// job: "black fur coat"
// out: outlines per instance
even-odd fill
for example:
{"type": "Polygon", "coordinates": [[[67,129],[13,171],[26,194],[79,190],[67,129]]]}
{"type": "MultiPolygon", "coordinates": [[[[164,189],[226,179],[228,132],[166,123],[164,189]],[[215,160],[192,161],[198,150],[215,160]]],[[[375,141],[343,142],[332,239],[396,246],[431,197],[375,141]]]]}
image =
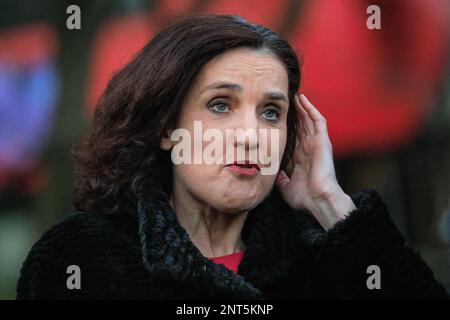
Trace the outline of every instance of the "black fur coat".
{"type": "Polygon", "coordinates": [[[448,298],[446,291],[434,278],[433,273],[416,252],[405,245],[403,237],[392,221],[379,195],[373,189],[365,189],[351,196],[358,208],[326,232],[304,211],[292,211],[276,191],[249,214],[242,232],[246,250],[237,274],[205,258],[191,241],[184,228],[180,225],[163,192],[153,196],[137,198],[135,206],[120,214],[81,212],[72,215],[48,230],[32,248],[22,268],[17,290],[17,299],[305,299],[412,298],[417,299],[448,298]],[[80,289],[68,289],[66,283],[69,276],[67,269],[71,264],[80,268],[80,289]],[[371,275],[366,269],[372,264],[380,268],[381,289],[368,289],[367,280],[371,275]]]}

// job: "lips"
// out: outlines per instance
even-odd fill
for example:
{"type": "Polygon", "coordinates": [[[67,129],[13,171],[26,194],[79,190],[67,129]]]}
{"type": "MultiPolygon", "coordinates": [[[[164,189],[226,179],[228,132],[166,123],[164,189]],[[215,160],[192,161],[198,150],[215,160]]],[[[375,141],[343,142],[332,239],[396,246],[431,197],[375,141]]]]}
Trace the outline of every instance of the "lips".
{"type": "Polygon", "coordinates": [[[243,160],[241,161],[236,161],[230,164],[226,165],[227,166],[236,166],[244,168],[254,168],[258,170],[259,172],[260,168],[259,165],[257,163],[251,162],[248,160],[243,160]]]}
{"type": "Polygon", "coordinates": [[[249,176],[256,175],[259,173],[260,169],[259,165],[256,163],[248,161],[250,160],[247,160],[243,161],[236,161],[230,164],[226,165],[225,166],[225,167],[234,172],[240,175],[249,176]]]}

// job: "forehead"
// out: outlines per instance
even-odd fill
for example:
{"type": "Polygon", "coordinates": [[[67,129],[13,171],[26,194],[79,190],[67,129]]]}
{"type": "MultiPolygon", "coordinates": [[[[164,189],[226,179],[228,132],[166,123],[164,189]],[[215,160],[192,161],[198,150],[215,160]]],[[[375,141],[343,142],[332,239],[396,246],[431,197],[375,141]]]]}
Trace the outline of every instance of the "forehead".
{"type": "Polygon", "coordinates": [[[226,52],[214,58],[205,65],[199,75],[193,90],[200,90],[205,86],[217,80],[233,82],[242,85],[244,88],[255,85],[263,89],[279,89],[287,94],[288,90],[288,77],[286,69],[282,62],[273,54],[266,50],[260,50],[258,51],[246,48],[238,48],[226,52]]]}

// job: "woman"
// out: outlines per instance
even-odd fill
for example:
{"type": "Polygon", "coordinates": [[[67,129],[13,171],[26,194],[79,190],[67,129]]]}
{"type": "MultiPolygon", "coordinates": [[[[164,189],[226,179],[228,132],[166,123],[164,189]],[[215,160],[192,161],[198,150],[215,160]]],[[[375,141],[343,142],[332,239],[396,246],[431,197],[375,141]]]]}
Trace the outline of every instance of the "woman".
{"type": "Polygon", "coordinates": [[[402,236],[391,220],[385,205],[374,190],[366,189],[352,196],[347,195],[338,184],[333,167],[332,150],[324,117],[303,95],[297,96],[300,82],[300,67],[296,54],[285,40],[263,26],[252,24],[238,16],[222,15],[197,15],[178,20],[156,35],[133,60],[113,77],[97,106],[90,134],[74,150],[76,163],[74,203],[77,213],[54,226],[33,246],[22,268],[17,294],[18,299],[136,299],[184,299],[207,298],[256,299],[357,298],[447,298],[445,290],[434,278],[431,270],[412,249],[406,247],[402,236]],[[216,146],[223,146],[227,153],[215,148],[214,156],[222,156],[222,162],[178,160],[205,154],[194,147],[205,147],[211,139],[190,141],[198,132],[198,123],[206,133],[209,128],[223,138],[216,146]],[[246,132],[276,132],[270,139],[242,134],[246,132]],[[278,154],[269,162],[277,167],[275,173],[263,174],[269,163],[262,160],[278,154]],[[271,151],[254,161],[249,156],[262,149],[271,151]]]}

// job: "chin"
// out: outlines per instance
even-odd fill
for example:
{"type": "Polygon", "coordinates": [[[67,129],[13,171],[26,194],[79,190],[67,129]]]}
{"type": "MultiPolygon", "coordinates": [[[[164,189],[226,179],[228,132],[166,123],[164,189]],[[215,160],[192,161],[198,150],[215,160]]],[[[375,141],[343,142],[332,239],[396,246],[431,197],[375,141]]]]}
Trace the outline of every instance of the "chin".
{"type": "Polygon", "coordinates": [[[227,194],[220,198],[217,203],[220,204],[215,208],[224,212],[237,212],[246,211],[250,210],[254,208],[264,199],[264,195],[259,193],[257,194],[248,192],[248,188],[247,190],[234,190],[229,194],[227,194]]]}

